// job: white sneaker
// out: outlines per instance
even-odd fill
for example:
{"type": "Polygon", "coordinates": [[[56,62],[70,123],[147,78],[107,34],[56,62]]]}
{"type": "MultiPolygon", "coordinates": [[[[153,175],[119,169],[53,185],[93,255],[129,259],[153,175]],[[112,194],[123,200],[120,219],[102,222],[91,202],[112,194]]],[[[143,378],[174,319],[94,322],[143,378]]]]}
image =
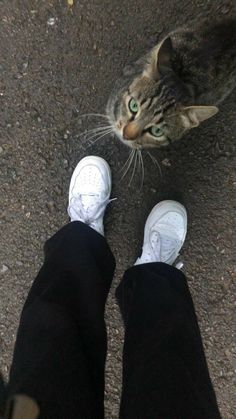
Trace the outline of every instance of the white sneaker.
{"type": "Polygon", "coordinates": [[[95,156],[89,156],[84,158],[79,162],[74,171],[71,180],[69,190],[69,198],[68,213],[72,221],[82,221],[101,234],[104,235],[103,217],[107,205],[110,201],[110,197],[112,184],[111,170],[107,162],[102,158],[95,156]]]}
{"type": "Polygon", "coordinates": [[[184,243],[187,231],[187,212],[183,205],[175,201],[167,200],[157,204],[152,210],[146,221],[144,233],[144,239],[141,257],[136,260],[135,265],[153,262],[161,262],[172,265],[176,259],[183,244],[184,243]]]}

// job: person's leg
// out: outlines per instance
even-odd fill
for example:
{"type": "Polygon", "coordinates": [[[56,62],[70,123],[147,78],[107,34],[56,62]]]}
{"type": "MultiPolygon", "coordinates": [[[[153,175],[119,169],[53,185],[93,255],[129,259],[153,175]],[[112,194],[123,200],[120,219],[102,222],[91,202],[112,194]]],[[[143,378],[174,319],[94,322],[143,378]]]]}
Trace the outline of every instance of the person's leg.
{"type": "Polygon", "coordinates": [[[117,297],[124,320],[125,326],[125,339],[123,357],[123,384],[120,414],[120,419],[216,419],[220,417],[214,392],[209,375],[194,307],[185,277],[182,272],[171,265],[176,258],[185,238],[186,230],[186,215],[182,206],[169,201],[165,201],[154,208],[146,223],[143,251],[141,258],[137,260],[136,265],[127,271],[117,290],[117,297]]]}
{"type": "Polygon", "coordinates": [[[8,395],[25,394],[36,400],[40,409],[40,418],[47,419],[104,419],[104,369],[106,354],[106,331],[104,319],[104,307],[114,272],[115,264],[114,258],[103,236],[103,227],[102,218],[110,193],[110,174],[104,161],[92,158],[81,160],[72,177],[68,209],[72,222],[64,227],[46,243],[44,263],[30,291],[22,312],[14,353],[8,390],[8,395]]]}
{"type": "Polygon", "coordinates": [[[0,418],[1,416],[2,418],[5,407],[6,397],[6,388],[4,380],[0,370],[0,418]]]}

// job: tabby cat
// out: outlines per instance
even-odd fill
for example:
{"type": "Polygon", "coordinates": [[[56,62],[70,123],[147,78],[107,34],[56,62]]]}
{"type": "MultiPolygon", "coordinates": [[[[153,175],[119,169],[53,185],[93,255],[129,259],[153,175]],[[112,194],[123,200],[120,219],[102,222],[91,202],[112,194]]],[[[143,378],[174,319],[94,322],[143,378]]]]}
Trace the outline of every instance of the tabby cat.
{"type": "Polygon", "coordinates": [[[135,149],[164,146],[180,138],[189,130],[196,127],[202,122],[215,115],[218,111],[218,104],[235,88],[236,72],[236,20],[232,19],[212,25],[203,22],[194,29],[182,28],[172,32],[153,48],[150,52],[135,63],[122,79],[117,82],[107,105],[107,115],[116,135],[127,145],[135,149]]]}

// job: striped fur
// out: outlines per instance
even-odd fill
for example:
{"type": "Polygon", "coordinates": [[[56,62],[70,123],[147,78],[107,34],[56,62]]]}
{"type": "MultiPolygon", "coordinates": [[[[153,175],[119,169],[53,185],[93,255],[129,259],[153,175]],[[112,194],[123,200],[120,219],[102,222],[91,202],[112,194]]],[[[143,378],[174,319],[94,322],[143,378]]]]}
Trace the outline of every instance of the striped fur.
{"type": "Polygon", "coordinates": [[[171,33],[152,49],[149,53],[134,64],[129,71],[124,73],[124,77],[117,81],[107,105],[107,115],[116,135],[127,145],[133,148],[161,147],[170,144],[181,137],[192,128],[196,127],[203,121],[218,113],[218,104],[235,88],[236,72],[236,20],[231,19],[210,26],[208,22],[201,23],[195,30],[185,28],[177,30],[171,33]],[[138,105],[138,112],[134,115],[129,109],[129,102],[132,97],[138,105]],[[161,134],[157,137],[152,135],[151,129],[154,125],[161,134]]]}

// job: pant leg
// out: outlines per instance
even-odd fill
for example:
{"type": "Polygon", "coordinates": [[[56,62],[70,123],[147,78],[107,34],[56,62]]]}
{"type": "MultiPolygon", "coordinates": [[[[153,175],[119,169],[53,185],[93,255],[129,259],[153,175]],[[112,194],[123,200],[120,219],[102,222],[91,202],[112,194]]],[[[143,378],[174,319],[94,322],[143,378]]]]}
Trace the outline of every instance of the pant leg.
{"type": "Polygon", "coordinates": [[[117,297],[124,320],[125,326],[125,339],[123,357],[123,384],[120,414],[120,419],[216,419],[220,417],[214,392],[209,375],[197,320],[193,304],[186,280],[182,272],[171,266],[161,263],[151,263],[132,267],[126,272],[122,281],[117,290],[117,297]]]}
{"type": "Polygon", "coordinates": [[[104,367],[106,355],[106,331],[104,319],[104,307],[114,272],[115,264],[114,258],[104,238],[85,224],[78,222],[73,222],[64,227],[45,244],[45,258],[44,263],[32,286],[22,312],[10,375],[8,394],[23,393],[33,398],[38,402],[40,409],[40,418],[47,419],[104,419],[104,367]]]}
{"type": "Polygon", "coordinates": [[[6,388],[3,377],[0,370],[0,417],[3,416],[3,413],[5,409],[6,395],[6,388]]]}

